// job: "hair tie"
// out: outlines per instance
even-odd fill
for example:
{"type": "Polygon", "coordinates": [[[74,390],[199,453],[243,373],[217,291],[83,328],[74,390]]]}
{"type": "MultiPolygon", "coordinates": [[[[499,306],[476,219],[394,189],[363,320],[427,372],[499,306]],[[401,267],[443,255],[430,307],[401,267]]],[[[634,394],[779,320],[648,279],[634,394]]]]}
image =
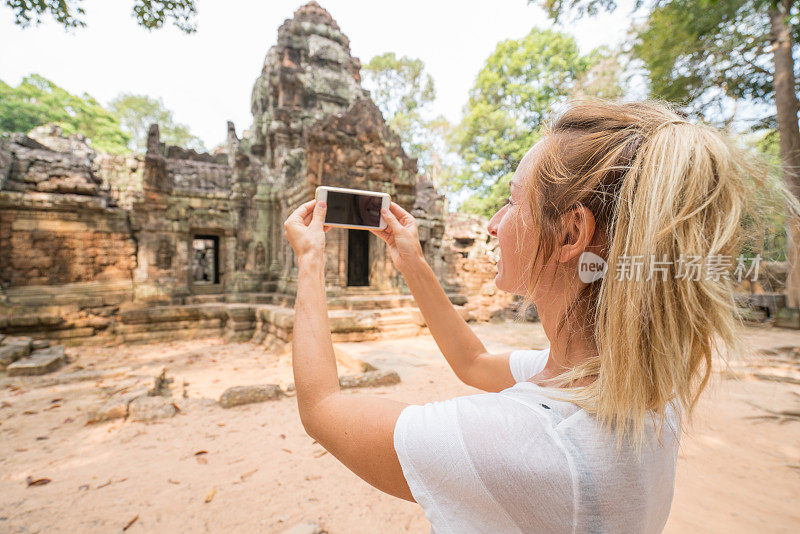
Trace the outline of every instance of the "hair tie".
{"type": "Polygon", "coordinates": [[[692,124],[687,121],[683,120],[679,120],[675,119],[676,120],[671,120],[663,122],[659,124],[654,128],[651,131],[651,135],[655,133],[659,130],[667,126],[675,124],[692,124]]]}
{"type": "Polygon", "coordinates": [[[658,126],[663,126],[675,124],[692,124],[687,121],[683,120],[676,119],[674,120],[670,120],[663,123],[658,126]]]}

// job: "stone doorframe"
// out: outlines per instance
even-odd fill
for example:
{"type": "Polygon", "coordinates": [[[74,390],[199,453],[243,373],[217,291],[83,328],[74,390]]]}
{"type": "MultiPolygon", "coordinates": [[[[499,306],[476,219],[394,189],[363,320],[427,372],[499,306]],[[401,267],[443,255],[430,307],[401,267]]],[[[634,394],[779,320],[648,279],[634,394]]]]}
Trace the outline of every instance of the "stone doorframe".
{"type": "Polygon", "coordinates": [[[187,280],[190,293],[195,294],[205,294],[222,293],[225,278],[227,274],[225,267],[227,263],[225,259],[228,252],[229,244],[226,240],[224,230],[217,228],[192,228],[188,237],[187,250],[189,251],[187,275],[187,280]],[[214,240],[216,244],[215,249],[213,271],[216,274],[214,282],[208,283],[197,283],[195,280],[195,255],[194,243],[195,239],[207,239],[214,240]]]}

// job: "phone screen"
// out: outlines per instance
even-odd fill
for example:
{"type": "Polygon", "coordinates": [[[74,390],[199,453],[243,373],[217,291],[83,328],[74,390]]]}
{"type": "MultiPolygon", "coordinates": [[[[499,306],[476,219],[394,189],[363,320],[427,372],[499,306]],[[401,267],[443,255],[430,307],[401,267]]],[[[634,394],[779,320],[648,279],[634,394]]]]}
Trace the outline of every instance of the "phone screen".
{"type": "Polygon", "coordinates": [[[368,226],[378,228],[380,224],[380,213],[383,197],[339,192],[328,190],[327,195],[327,209],[325,222],[330,223],[351,225],[368,226]]]}

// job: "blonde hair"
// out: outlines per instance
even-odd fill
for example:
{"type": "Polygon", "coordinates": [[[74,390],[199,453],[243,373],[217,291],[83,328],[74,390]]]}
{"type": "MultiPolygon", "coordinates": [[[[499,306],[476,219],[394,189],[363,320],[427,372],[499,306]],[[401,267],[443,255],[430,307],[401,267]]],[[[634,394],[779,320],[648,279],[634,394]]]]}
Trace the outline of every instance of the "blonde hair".
{"type": "Polygon", "coordinates": [[[740,320],[733,297],[733,280],[703,276],[676,277],[680,256],[737,258],[745,237],[741,225],[743,216],[760,218],[752,200],[759,189],[780,189],[790,206],[800,214],[800,204],[781,184],[769,183],[769,166],[712,127],[688,122],[663,101],[615,102],[593,99],[571,101],[545,127],[545,146],[525,180],[536,244],[530,266],[529,303],[540,284],[543,269],[533,269],[538,262],[549,260],[563,242],[563,214],[583,205],[595,216],[596,230],[591,244],[600,245],[609,269],[603,278],[587,285],[560,319],[558,328],[583,328],[596,344],[598,354],[553,378],[546,394],[571,401],[593,414],[604,428],[615,431],[619,451],[626,439],[639,455],[645,440],[647,419],[658,420],[659,438],[665,422],[667,404],[673,403],[684,427],[711,375],[713,351],[742,351],[744,347],[736,333],[740,320]],[[614,275],[617,264],[633,256],[667,261],[667,274],[631,279],[614,275]],[[585,387],[569,387],[578,379],[595,376],[596,380],[585,387]]]}

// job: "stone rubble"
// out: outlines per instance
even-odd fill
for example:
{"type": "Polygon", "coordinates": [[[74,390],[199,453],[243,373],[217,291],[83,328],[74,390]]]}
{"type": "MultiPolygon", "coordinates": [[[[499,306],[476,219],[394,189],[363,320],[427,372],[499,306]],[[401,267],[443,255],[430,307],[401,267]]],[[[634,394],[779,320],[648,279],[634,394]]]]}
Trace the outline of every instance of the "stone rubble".
{"type": "Polygon", "coordinates": [[[6,371],[8,376],[21,376],[40,375],[52,372],[62,367],[66,362],[65,350],[63,346],[56,346],[47,348],[34,350],[28,355],[17,360],[7,366],[6,371]]]}
{"type": "Polygon", "coordinates": [[[219,400],[219,405],[224,408],[229,408],[246,404],[262,402],[270,400],[278,400],[284,393],[278,385],[270,384],[260,385],[234,386],[224,391],[219,400]]]}
{"type": "Polygon", "coordinates": [[[375,387],[398,384],[400,382],[400,378],[397,372],[389,370],[375,370],[353,375],[346,375],[339,377],[339,384],[341,388],[371,387],[375,387]]]}

